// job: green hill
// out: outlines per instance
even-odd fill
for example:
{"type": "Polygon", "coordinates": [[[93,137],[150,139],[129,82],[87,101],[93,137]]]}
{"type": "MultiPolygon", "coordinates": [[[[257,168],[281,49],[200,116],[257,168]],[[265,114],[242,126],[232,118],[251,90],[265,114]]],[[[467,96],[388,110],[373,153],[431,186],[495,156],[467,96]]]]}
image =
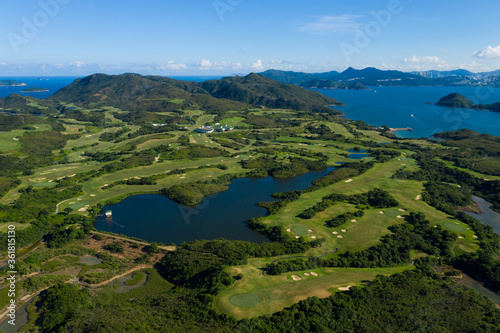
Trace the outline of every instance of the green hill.
{"type": "Polygon", "coordinates": [[[440,99],[438,103],[436,104],[439,106],[447,107],[464,108],[470,108],[474,106],[474,103],[470,100],[463,96],[457,93],[452,93],[440,99]]]}
{"type": "Polygon", "coordinates": [[[280,83],[257,74],[253,74],[243,77],[232,77],[200,83],[183,81],[157,76],[144,76],[136,74],[109,75],[101,74],[95,74],[76,81],[55,93],[51,98],[57,101],[66,102],[72,102],[79,105],[108,105],[132,111],[166,111],[187,108],[198,107],[206,111],[219,113],[231,110],[240,110],[253,106],[263,106],[273,108],[287,108],[296,110],[317,111],[333,111],[325,107],[329,105],[342,105],[338,101],[315,92],[309,91],[299,87],[280,83]]]}
{"type": "Polygon", "coordinates": [[[239,101],[256,106],[263,106],[273,108],[287,108],[297,110],[313,111],[323,108],[328,105],[343,105],[340,102],[332,98],[327,97],[316,92],[310,91],[291,84],[284,84],[258,74],[253,73],[243,77],[238,76],[225,78],[220,80],[214,80],[201,83],[201,86],[211,95],[218,98],[222,98],[239,101]]]}

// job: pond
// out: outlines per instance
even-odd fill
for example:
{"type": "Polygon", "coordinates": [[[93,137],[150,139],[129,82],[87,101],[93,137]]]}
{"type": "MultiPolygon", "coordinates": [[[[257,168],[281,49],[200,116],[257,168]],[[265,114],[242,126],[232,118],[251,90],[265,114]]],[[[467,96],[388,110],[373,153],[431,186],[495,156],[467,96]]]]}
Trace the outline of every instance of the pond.
{"type": "Polygon", "coordinates": [[[271,193],[284,192],[294,190],[302,190],[312,185],[312,181],[325,175],[334,168],[328,168],[320,171],[313,171],[303,175],[288,179],[275,179],[271,177],[259,179],[240,178],[233,181],[227,191],[206,197],[199,205],[191,207],[181,205],[161,195],[139,195],[130,197],[114,205],[106,205],[102,211],[112,210],[112,218],[99,217],[96,221],[95,226],[98,230],[111,232],[139,238],[152,242],[160,242],[166,244],[174,243],[179,244],[185,241],[217,239],[221,237],[231,240],[243,240],[255,242],[269,241],[267,237],[248,228],[247,221],[253,217],[265,216],[267,211],[257,206],[257,202],[274,201],[271,193]]]}
{"type": "Polygon", "coordinates": [[[476,202],[478,206],[481,211],[481,214],[471,213],[473,212],[467,212],[467,214],[479,220],[483,224],[491,226],[495,232],[495,233],[500,234],[500,214],[494,211],[490,208],[492,204],[477,196],[472,196],[472,199],[476,202]]]}
{"type": "Polygon", "coordinates": [[[16,318],[15,325],[12,325],[8,323],[9,318],[3,321],[0,325],[0,332],[10,333],[14,333],[20,331],[23,326],[27,324],[29,320],[28,315],[27,308],[32,301],[31,299],[30,301],[26,303],[20,307],[16,309],[16,318]]]}

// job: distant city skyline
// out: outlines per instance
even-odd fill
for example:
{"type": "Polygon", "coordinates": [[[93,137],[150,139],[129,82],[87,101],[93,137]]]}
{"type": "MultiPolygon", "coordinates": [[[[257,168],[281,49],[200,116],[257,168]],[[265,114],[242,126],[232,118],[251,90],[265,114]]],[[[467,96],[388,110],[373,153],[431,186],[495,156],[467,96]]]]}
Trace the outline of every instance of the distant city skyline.
{"type": "Polygon", "coordinates": [[[151,0],[146,2],[53,0],[25,1],[21,6],[18,1],[5,0],[0,3],[1,16],[0,25],[0,76],[44,76],[55,75],[82,76],[94,73],[119,74],[127,72],[146,74],[177,76],[218,76],[259,72],[270,69],[310,72],[342,71],[349,67],[357,68],[374,67],[385,70],[399,70],[407,72],[464,69],[474,72],[486,72],[500,69],[500,24],[497,18],[500,7],[499,1],[489,0],[478,2],[466,0],[363,0],[349,1],[327,0],[300,1],[226,0],[195,0],[169,1],[151,0]]]}

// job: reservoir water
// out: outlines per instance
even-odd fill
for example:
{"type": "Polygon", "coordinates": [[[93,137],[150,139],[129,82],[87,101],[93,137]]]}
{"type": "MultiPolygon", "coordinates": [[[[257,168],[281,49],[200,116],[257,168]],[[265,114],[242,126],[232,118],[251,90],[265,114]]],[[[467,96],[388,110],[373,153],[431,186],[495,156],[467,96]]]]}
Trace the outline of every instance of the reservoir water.
{"type": "Polygon", "coordinates": [[[270,177],[259,179],[240,178],[233,181],[227,191],[206,197],[199,205],[192,207],[181,205],[161,195],[139,195],[130,197],[114,205],[104,206],[103,211],[112,210],[112,218],[100,218],[96,220],[95,226],[98,230],[111,232],[139,238],[152,242],[160,242],[166,244],[174,243],[178,244],[184,241],[215,239],[221,237],[232,240],[245,240],[255,242],[268,241],[267,237],[248,228],[247,222],[251,217],[265,216],[267,211],[257,206],[257,202],[273,201],[271,193],[284,192],[294,190],[302,190],[311,185],[313,180],[323,176],[334,168],[329,168],[312,172],[289,179],[274,179],[270,177]]]}
{"type": "Polygon", "coordinates": [[[473,212],[467,212],[467,214],[479,220],[483,224],[491,226],[495,232],[495,233],[500,234],[500,214],[491,209],[492,204],[477,196],[472,196],[472,199],[476,202],[478,206],[481,211],[481,214],[471,213],[473,212]]]}
{"type": "Polygon", "coordinates": [[[440,107],[435,105],[426,104],[427,102],[436,103],[444,96],[456,92],[468,98],[477,104],[488,104],[500,102],[500,88],[484,87],[480,88],[472,87],[372,87],[371,90],[346,90],[312,89],[347,104],[342,107],[333,107],[347,114],[346,118],[357,120],[362,120],[371,125],[379,126],[386,125],[392,128],[402,128],[411,127],[414,131],[401,131],[394,133],[401,137],[409,137],[414,138],[427,137],[439,132],[456,130],[466,128],[479,132],[500,136],[500,113],[493,112],[440,107]]]}

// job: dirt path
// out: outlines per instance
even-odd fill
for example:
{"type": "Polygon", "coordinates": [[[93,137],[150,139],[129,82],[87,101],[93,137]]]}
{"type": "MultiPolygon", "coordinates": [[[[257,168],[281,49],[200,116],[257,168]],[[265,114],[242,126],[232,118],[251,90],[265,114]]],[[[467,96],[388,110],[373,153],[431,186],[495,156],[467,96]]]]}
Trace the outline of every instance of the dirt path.
{"type": "MultiPolygon", "coordinates": [[[[82,185],[82,190],[84,193],[84,195],[82,196],[77,197],[68,199],[62,201],[56,205],[56,210],[54,214],[58,214],[59,212],[59,205],[60,205],[65,202],[67,201],[74,200],[79,198],[83,198],[88,195],[83,186],[82,185]]],[[[78,180],[77,185],[79,182],[78,180]]]]}
{"type": "Polygon", "coordinates": [[[117,279],[127,275],[135,271],[147,268],[153,268],[153,265],[146,265],[142,264],[144,265],[139,265],[119,275],[115,276],[110,279],[100,283],[96,284],[91,284],[82,282],[80,283],[89,287],[99,287],[107,284],[117,279]]]}
{"type": "MultiPolygon", "coordinates": [[[[150,245],[151,243],[140,241],[124,237],[100,232],[96,231],[91,231],[92,234],[98,234],[104,236],[131,242],[143,245],[150,245]]],[[[178,248],[175,246],[158,246],[160,249],[168,251],[174,251],[178,248]]]]}

